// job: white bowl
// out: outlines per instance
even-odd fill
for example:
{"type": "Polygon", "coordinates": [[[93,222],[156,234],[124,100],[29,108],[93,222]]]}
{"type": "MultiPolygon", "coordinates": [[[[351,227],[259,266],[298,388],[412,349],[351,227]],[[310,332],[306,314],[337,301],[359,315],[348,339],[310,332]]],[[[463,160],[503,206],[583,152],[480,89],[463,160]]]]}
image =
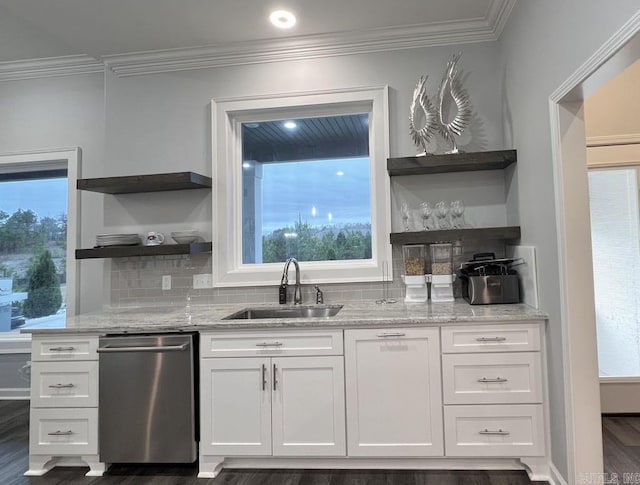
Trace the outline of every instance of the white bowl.
{"type": "Polygon", "coordinates": [[[188,235],[184,236],[172,235],[172,239],[177,243],[180,244],[189,244],[195,242],[199,239],[199,236],[195,235],[188,235]]]}

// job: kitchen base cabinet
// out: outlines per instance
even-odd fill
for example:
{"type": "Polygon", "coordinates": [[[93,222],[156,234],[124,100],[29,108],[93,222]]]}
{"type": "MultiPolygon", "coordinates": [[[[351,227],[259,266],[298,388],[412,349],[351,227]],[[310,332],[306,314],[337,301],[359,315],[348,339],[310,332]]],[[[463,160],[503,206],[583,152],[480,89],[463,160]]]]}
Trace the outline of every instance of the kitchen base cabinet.
{"type": "Polygon", "coordinates": [[[88,476],[101,476],[106,468],[106,464],[101,462],[98,455],[98,359],[97,352],[98,338],[90,336],[65,337],[59,336],[34,336],[32,340],[32,361],[29,462],[29,469],[24,475],[29,476],[41,476],[54,466],[89,466],[88,476]]]}
{"type": "MultiPolygon", "coordinates": [[[[209,350],[228,346],[229,342],[242,342],[242,356],[253,353],[256,357],[201,358],[201,414],[200,477],[213,477],[226,456],[289,456],[293,457],[344,456],[346,451],[344,398],[344,367],[342,355],[308,356],[309,350],[315,343],[319,333],[310,332],[306,343],[304,333],[295,336],[296,345],[287,347],[281,343],[293,340],[291,335],[273,333],[266,336],[253,337],[249,334],[220,334],[220,342],[216,342],[216,335],[204,335],[200,343],[206,350],[200,355],[218,355],[209,350]]],[[[342,353],[341,331],[334,331],[328,342],[339,342],[334,351],[342,353]]]]}
{"type": "Polygon", "coordinates": [[[444,456],[440,362],[440,341],[439,328],[398,328],[345,330],[345,351],[348,455],[364,457],[411,457],[444,456]]]}

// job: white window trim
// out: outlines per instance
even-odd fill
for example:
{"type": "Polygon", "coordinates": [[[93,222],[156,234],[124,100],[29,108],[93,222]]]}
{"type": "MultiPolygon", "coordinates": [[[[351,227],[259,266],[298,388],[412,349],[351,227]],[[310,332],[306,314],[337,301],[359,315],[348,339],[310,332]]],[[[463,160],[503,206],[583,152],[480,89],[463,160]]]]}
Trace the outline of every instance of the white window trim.
{"type": "MultiPolygon", "coordinates": [[[[81,175],[81,148],[61,148],[57,149],[0,154],[0,171],[6,172],[45,169],[65,168],[67,170],[68,188],[66,272],[67,287],[66,302],[66,311],[67,319],[77,314],[78,310],[78,276],[79,266],[75,258],[75,249],[79,246],[80,240],[79,207],[79,191],[76,190],[77,180],[81,175]]],[[[0,334],[0,349],[5,353],[21,353],[30,347],[31,333],[15,333],[4,335],[0,334]]]]}
{"type": "Polygon", "coordinates": [[[369,137],[371,175],[372,259],[364,261],[300,262],[302,283],[332,283],[380,281],[383,262],[392,265],[391,248],[389,241],[390,227],[390,183],[385,164],[389,155],[388,86],[358,88],[304,93],[291,93],[212,100],[213,180],[213,282],[215,287],[225,287],[279,285],[284,263],[252,265],[242,265],[241,241],[241,187],[242,181],[240,125],[243,121],[284,117],[298,110],[302,116],[313,116],[346,114],[370,112],[369,137]]]}

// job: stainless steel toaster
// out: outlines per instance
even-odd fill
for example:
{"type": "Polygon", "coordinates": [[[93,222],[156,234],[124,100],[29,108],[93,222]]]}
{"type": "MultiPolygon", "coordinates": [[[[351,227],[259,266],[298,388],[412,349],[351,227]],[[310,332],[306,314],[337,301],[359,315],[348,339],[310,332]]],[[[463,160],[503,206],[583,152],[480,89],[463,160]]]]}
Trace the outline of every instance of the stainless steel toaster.
{"type": "Polygon", "coordinates": [[[519,280],[517,274],[509,274],[507,275],[488,275],[468,276],[461,278],[462,284],[462,294],[463,298],[473,305],[478,304],[497,304],[520,303],[519,280]]]}
{"type": "Polygon", "coordinates": [[[462,283],[462,297],[471,304],[497,304],[520,303],[519,278],[516,271],[511,266],[517,261],[512,259],[496,259],[494,253],[481,253],[473,255],[473,260],[462,264],[459,270],[459,277],[462,283]]]}

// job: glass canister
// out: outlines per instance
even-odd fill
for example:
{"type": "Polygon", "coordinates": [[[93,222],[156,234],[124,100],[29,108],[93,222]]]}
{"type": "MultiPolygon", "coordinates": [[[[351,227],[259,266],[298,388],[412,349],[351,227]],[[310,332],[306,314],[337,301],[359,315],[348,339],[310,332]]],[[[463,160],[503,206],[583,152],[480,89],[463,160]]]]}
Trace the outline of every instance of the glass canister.
{"type": "Polygon", "coordinates": [[[426,272],[427,254],[426,245],[420,244],[414,245],[403,245],[404,274],[407,276],[423,276],[426,272]]]}
{"type": "Polygon", "coordinates": [[[449,275],[453,274],[453,266],[452,261],[453,245],[450,243],[443,243],[439,244],[430,244],[432,267],[432,275],[449,275]]]}

